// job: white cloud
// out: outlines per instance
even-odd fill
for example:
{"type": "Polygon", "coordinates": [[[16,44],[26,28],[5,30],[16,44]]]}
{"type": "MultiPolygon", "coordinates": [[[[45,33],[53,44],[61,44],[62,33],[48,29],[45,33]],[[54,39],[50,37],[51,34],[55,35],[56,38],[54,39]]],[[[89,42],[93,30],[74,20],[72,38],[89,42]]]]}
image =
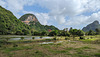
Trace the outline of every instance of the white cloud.
{"type": "Polygon", "coordinates": [[[41,23],[41,24],[46,25],[48,24],[48,20],[50,19],[47,13],[37,13],[35,14],[41,23]]]}
{"type": "Polygon", "coordinates": [[[34,4],[34,0],[0,0],[0,5],[4,6],[5,8],[13,12],[16,17],[17,15],[17,19],[18,18],[21,16],[18,14],[19,12],[24,10],[24,6],[26,5],[30,5],[29,6],[34,4]]]}
{"type": "MultiPolygon", "coordinates": [[[[31,13],[35,14],[41,23],[45,25],[48,24],[49,20],[55,21],[57,23],[58,27],[62,27],[61,26],[63,23],[63,27],[73,26],[74,28],[77,24],[77,26],[80,26],[88,24],[91,22],[95,21],[93,20],[99,20],[100,22],[100,18],[99,14],[100,16],[100,10],[99,12],[100,8],[100,0],[40,0],[42,1],[38,0],[7,0],[3,1],[5,0],[0,0],[0,5],[1,5],[6,8],[13,12],[15,16],[16,15],[19,19],[20,15],[18,13],[21,11],[25,11],[24,8],[24,6],[28,5],[29,6],[36,4],[40,5],[41,7],[46,8],[50,10],[48,13],[37,13],[33,11],[31,13]],[[83,13],[86,12],[88,13],[95,12],[90,15],[88,16],[81,14],[83,13]],[[66,18],[67,15],[69,18],[66,18]]],[[[26,13],[30,13],[28,12],[26,11],[26,13]]],[[[53,24],[55,24],[54,22],[53,24]]]]}
{"type": "MultiPolygon", "coordinates": [[[[47,8],[50,9],[49,16],[52,16],[53,17],[61,24],[65,23],[65,17],[68,16],[74,16],[79,14],[85,9],[80,6],[83,4],[83,2],[81,5],[81,1],[79,0],[62,0],[64,1],[60,0],[41,0],[43,1],[38,1],[38,3],[42,6],[47,8]],[[79,2],[78,3],[78,1],[79,1],[79,2]]],[[[83,1],[84,0],[82,0],[82,1],[83,1]]]]}
{"type": "Polygon", "coordinates": [[[75,27],[76,26],[86,26],[86,25],[91,23],[96,20],[100,21],[100,10],[99,12],[91,14],[90,16],[84,16],[84,15],[72,17],[68,20],[66,21],[66,25],[75,27]]]}
{"type": "Polygon", "coordinates": [[[3,8],[4,7],[7,5],[5,5],[6,3],[4,1],[0,0],[0,6],[1,4],[3,8]]]}

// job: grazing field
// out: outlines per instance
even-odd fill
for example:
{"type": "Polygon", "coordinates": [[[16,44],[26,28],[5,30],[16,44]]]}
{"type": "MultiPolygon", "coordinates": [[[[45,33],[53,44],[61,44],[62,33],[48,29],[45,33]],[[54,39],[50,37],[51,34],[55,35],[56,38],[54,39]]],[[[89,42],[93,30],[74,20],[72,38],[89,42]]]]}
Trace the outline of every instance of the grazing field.
{"type": "Polygon", "coordinates": [[[4,43],[2,39],[2,41],[0,41],[0,57],[100,57],[100,36],[98,35],[94,36],[87,36],[83,37],[86,39],[78,39],[81,37],[76,37],[73,41],[72,37],[62,37],[64,36],[60,37],[56,37],[56,40],[55,37],[51,39],[37,39],[33,40],[35,39],[30,40],[26,40],[12,41],[6,41],[6,39],[4,43]],[[44,42],[50,42],[52,43],[47,43],[41,44],[44,42]],[[69,39],[66,39],[67,38],[69,39]]]}

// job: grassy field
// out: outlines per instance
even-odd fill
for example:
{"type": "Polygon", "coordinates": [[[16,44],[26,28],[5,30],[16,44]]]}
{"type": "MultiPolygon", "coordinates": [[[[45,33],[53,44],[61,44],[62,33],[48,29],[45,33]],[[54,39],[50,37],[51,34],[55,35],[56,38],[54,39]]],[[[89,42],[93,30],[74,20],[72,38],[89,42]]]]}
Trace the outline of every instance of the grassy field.
{"type": "Polygon", "coordinates": [[[8,44],[0,44],[0,57],[100,57],[100,35],[95,35],[97,36],[85,36],[85,39],[81,39],[80,41],[79,37],[76,37],[75,40],[72,40],[72,37],[69,37],[68,40],[65,40],[65,37],[57,37],[56,41],[55,39],[51,39],[35,40],[24,40],[16,41],[8,42],[8,44]],[[55,43],[45,44],[38,44],[43,42],[53,42],[55,43]],[[61,42],[56,42],[58,41],[63,41],[61,42]]]}

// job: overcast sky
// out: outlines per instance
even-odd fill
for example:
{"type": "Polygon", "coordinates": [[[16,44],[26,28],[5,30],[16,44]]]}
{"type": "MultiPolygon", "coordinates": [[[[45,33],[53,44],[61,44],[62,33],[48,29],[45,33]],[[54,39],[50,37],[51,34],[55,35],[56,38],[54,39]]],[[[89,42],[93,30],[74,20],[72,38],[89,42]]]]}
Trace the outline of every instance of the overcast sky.
{"type": "Polygon", "coordinates": [[[9,10],[18,18],[19,18],[23,15],[27,13],[31,13],[35,15],[36,15],[36,16],[40,22],[41,24],[46,25],[53,25],[59,28],[60,29],[73,27],[74,28],[81,29],[88,24],[96,20],[100,21],[100,0],[0,0],[0,5],[5,8],[9,10]]]}

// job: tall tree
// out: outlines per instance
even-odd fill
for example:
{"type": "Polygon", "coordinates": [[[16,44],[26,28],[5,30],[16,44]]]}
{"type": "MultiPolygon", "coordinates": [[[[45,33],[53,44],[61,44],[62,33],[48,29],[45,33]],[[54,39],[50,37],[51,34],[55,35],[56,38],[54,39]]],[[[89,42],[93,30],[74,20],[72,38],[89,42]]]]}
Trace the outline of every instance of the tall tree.
{"type": "Polygon", "coordinates": [[[96,28],[98,29],[95,29],[97,35],[99,35],[100,33],[100,29],[96,28]]]}
{"type": "Polygon", "coordinates": [[[93,30],[89,30],[88,35],[95,35],[96,34],[93,30]]]}

